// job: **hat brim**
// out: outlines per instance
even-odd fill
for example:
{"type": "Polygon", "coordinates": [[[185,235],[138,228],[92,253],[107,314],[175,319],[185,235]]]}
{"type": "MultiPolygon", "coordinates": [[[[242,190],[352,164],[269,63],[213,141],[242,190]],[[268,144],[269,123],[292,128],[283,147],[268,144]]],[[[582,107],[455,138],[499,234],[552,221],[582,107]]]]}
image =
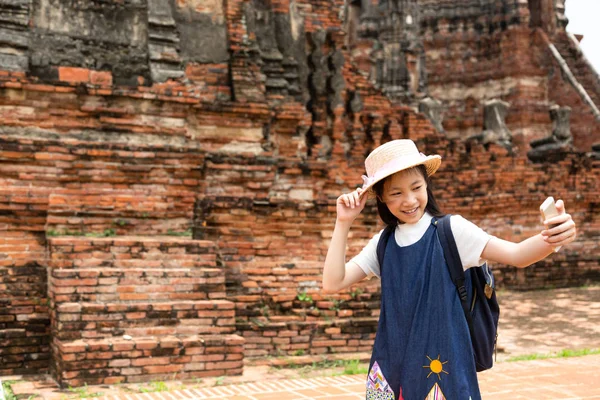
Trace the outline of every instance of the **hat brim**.
{"type": "Polygon", "coordinates": [[[360,197],[367,193],[370,195],[374,195],[373,186],[382,180],[396,173],[421,165],[425,166],[428,176],[433,175],[438,170],[441,165],[441,155],[432,155],[430,156],[419,157],[417,160],[394,160],[387,165],[380,169],[374,177],[362,177],[366,180],[362,187],[362,190],[359,196],[360,197]]]}

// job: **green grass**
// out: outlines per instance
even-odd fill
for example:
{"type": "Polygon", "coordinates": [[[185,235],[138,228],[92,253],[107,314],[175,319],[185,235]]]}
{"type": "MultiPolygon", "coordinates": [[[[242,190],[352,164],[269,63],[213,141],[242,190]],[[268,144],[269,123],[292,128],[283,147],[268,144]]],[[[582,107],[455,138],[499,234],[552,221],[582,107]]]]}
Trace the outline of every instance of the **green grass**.
{"type": "Polygon", "coordinates": [[[116,232],[115,230],[111,228],[112,229],[106,229],[102,232],[93,232],[85,233],[85,235],[83,236],[90,237],[112,237],[116,236],[116,232]]]}
{"type": "Polygon", "coordinates": [[[346,361],[344,371],[340,374],[343,375],[350,375],[365,374],[365,376],[368,372],[368,363],[360,364],[362,363],[358,360],[348,360],[350,361],[346,361]]]}
{"type": "Polygon", "coordinates": [[[149,387],[140,387],[139,391],[142,393],[146,393],[159,392],[167,391],[170,389],[169,388],[165,382],[161,381],[154,381],[149,383],[149,387]]]}
{"type": "Polygon", "coordinates": [[[221,377],[217,377],[214,383],[214,386],[221,386],[225,383],[224,382],[225,377],[223,376],[219,376],[221,377]]]}
{"type": "Polygon", "coordinates": [[[7,380],[9,381],[2,381],[2,389],[4,393],[4,396],[6,400],[16,400],[17,398],[12,390],[12,389],[11,385],[17,382],[17,381],[12,380],[14,381],[7,380]]]}
{"type": "Polygon", "coordinates": [[[507,362],[522,361],[537,360],[542,359],[559,358],[578,357],[588,355],[600,354],[600,349],[588,349],[570,350],[566,349],[560,351],[556,353],[543,354],[537,353],[526,355],[512,357],[506,360],[507,362]]]}
{"type": "Polygon", "coordinates": [[[50,229],[45,232],[47,237],[67,236],[90,237],[112,237],[116,236],[116,230],[112,229],[106,229],[101,232],[87,232],[87,233],[80,231],[71,231],[67,230],[65,231],[61,231],[50,229]]]}
{"type": "Polygon", "coordinates": [[[275,369],[283,369],[283,368],[295,370],[300,377],[306,377],[319,371],[323,371],[322,376],[330,376],[347,375],[364,374],[368,374],[368,363],[362,363],[357,359],[352,360],[329,360],[315,361],[310,364],[296,364],[293,360],[289,360],[287,365],[284,367],[271,367],[275,369]],[[331,370],[337,370],[335,371],[329,371],[331,370]]]}
{"type": "Polygon", "coordinates": [[[191,228],[185,231],[178,231],[168,230],[167,235],[169,236],[186,237],[190,237],[194,234],[193,233],[191,228]]]}
{"type": "MultiPolygon", "coordinates": [[[[15,395],[12,389],[12,385],[16,383],[20,383],[24,381],[12,380],[3,381],[0,390],[3,392],[5,400],[19,400],[19,397],[15,395]]],[[[31,400],[37,399],[41,397],[36,394],[32,394],[26,398],[21,394],[20,399],[31,400]]]]}
{"type": "Polygon", "coordinates": [[[74,394],[76,397],[81,399],[85,398],[89,398],[98,397],[102,396],[103,392],[89,392],[87,384],[84,384],[84,386],[75,388],[69,386],[68,390],[69,392],[74,394]]]}

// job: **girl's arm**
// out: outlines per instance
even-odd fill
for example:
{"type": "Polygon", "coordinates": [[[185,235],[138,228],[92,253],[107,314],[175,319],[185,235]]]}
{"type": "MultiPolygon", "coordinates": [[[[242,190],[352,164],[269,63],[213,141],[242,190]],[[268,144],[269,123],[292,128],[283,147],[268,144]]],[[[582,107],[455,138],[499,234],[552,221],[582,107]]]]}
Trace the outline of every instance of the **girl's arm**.
{"type": "Polygon", "coordinates": [[[347,239],[350,228],[353,222],[363,209],[367,200],[367,195],[360,197],[361,189],[358,189],[351,193],[342,195],[337,199],[336,204],[337,219],[332,237],[327,254],[324,266],[322,283],[324,292],[329,293],[334,293],[344,289],[361,280],[367,276],[363,270],[357,265],[350,262],[346,268],[346,255],[347,239]]]}
{"type": "Polygon", "coordinates": [[[545,226],[559,224],[551,229],[545,229],[539,234],[529,238],[519,243],[515,243],[497,238],[493,237],[491,238],[482,252],[481,258],[492,261],[512,265],[518,267],[523,268],[543,259],[553,253],[555,247],[565,245],[573,241],[576,236],[576,226],[570,215],[565,212],[564,204],[562,200],[558,200],[556,204],[559,215],[544,221],[545,226]]]}

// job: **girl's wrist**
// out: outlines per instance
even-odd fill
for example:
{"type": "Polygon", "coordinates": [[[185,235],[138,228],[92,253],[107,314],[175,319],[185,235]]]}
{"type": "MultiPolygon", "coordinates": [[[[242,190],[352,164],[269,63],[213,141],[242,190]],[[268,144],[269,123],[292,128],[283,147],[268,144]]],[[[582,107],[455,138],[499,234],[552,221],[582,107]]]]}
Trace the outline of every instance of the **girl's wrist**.
{"type": "Polygon", "coordinates": [[[339,219],[336,219],[335,227],[340,229],[344,229],[349,230],[351,226],[354,221],[354,219],[350,220],[342,220],[338,218],[339,219]]]}

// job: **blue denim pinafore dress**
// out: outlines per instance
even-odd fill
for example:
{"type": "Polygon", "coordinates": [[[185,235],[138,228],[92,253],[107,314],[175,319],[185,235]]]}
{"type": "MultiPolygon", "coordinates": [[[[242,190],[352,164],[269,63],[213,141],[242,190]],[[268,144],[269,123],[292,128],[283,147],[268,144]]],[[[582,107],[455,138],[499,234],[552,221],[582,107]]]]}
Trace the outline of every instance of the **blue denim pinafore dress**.
{"type": "Polygon", "coordinates": [[[481,400],[468,327],[456,290],[443,257],[443,250],[437,235],[434,218],[423,237],[412,245],[399,247],[392,234],[388,242],[381,272],[381,312],[367,379],[366,399],[434,400],[481,400]]]}

